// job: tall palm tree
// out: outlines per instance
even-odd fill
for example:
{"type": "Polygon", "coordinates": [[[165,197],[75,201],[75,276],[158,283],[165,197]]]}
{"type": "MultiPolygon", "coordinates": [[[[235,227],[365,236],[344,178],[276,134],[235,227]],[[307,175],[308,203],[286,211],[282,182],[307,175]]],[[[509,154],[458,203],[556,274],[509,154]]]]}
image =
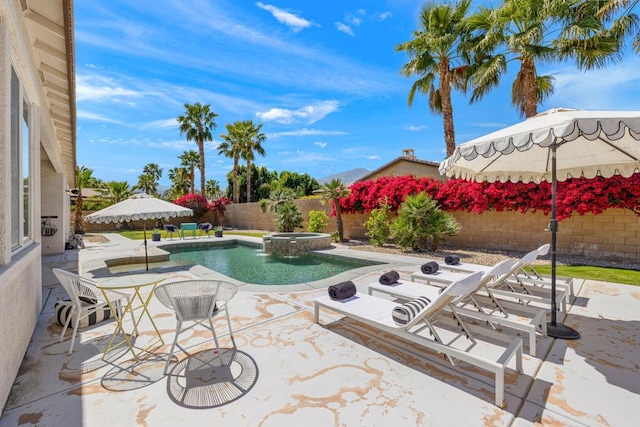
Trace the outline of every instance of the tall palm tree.
{"type": "Polygon", "coordinates": [[[184,116],[180,116],[176,119],[180,125],[180,131],[181,135],[185,134],[188,141],[192,140],[196,142],[200,159],[199,163],[201,187],[201,193],[205,194],[205,162],[204,143],[207,141],[212,141],[212,130],[218,127],[214,120],[218,115],[212,111],[209,104],[203,105],[198,102],[194,104],[184,104],[186,111],[184,116]]]}
{"type": "Polygon", "coordinates": [[[487,58],[477,67],[470,79],[473,89],[471,102],[476,102],[497,85],[506,72],[508,62],[519,61],[520,67],[512,86],[512,103],[523,117],[531,117],[537,114],[538,105],[553,93],[554,78],[550,75],[538,75],[538,65],[554,61],[574,58],[579,68],[587,69],[604,65],[619,58],[622,42],[633,26],[629,19],[616,20],[608,29],[604,22],[611,17],[604,10],[610,10],[613,6],[626,1],[610,0],[597,1],[589,0],[504,0],[496,10],[481,6],[469,19],[469,29],[476,43],[475,50],[487,58]]]}
{"type": "Polygon", "coordinates": [[[182,155],[178,156],[181,161],[181,166],[186,167],[189,171],[189,176],[191,184],[191,192],[195,192],[195,167],[200,164],[200,157],[198,153],[192,149],[188,151],[184,151],[182,155]]]}
{"type": "Polygon", "coordinates": [[[172,183],[172,187],[173,193],[183,196],[189,192],[190,186],[189,172],[186,168],[182,167],[176,167],[168,171],[168,177],[172,183]]]}
{"type": "Polygon", "coordinates": [[[154,163],[149,163],[143,167],[143,173],[152,176],[155,181],[158,181],[162,176],[163,170],[158,164],[154,163]]]}
{"type": "Polygon", "coordinates": [[[124,200],[131,196],[135,192],[130,187],[127,181],[110,181],[103,184],[102,188],[98,189],[98,190],[104,197],[108,199],[111,204],[119,203],[119,202],[124,200]]]}
{"type": "Polygon", "coordinates": [[[622,59],[622,50],[627,37],[632,37],[635,52],[640,54],[640,18],[634,13],[638,0],[603,0],[599,1],[587,0],[577,0],[569,7],[568,20],[565,16],[563,30],[557,42],[560,59],[575,58],[578,68],[585,69],[601,68],[612,62],[616,62],[622,59]]]}
{"type": "Polygon", "coordinates": [[[93,170],[83,166],[76,166],[76,175],[77,195],[75,201],[75,206],[73,226],[74,233],[79,234],[84,234],[83,221],[83,213],[82,208],[83,200],[82,189],[92,187],[96,184],[96,178],[92,176],[93,170]]]}
{"type": "Polygon", "coordinates": [[[155,180],[153,175],[148,173],[143,173],[138,176],[138,183],[134,186],[134,190],[141,190],[147,194],[156,194],[157,192],[158,182],[155,180]]]}
{"type": "Polygon", "coordinates": [[[254,125],[253,121],[247,121],[242,123],[244,128],[245,126],[247,135],[244,144],[245,144],[241,152],[241,157],[246,160],[246,165],[247,169],[246,173],[247,197],[247,202],[251,202],[251,163],[255,158],[256,153],[264,157],[266,153],[262,145],[266,139],[265,134],[261,132],[262,124],[254,125]]]}
{"type": "Polygon", "coordinates": [[[206,196],[210,199],[215,199],[219,197],[221,189],[219,183],[214,179],[210,179],[205,182],[206,196]]]}
{"type": "Polygon", "coordinates": [[[245,144],[246,135],[246,130],[241,121],[237,121],[232,124],[226,124],[227,134],[219,135],[224,141],[218,145],[218,153],[233,160],[233,203],[239,203],[238,163],[245,144]]]}
{"type": "Polygon", "coordinates": [[[452,155],[455,149],[455,135],[451,94],[452,87],[462,91],[466,90],[466,76],[468,69],[464,48],[466,35],[466,17],[471,4],[471,0],[461,0],[453,4],[438,4],[430,2],[423,6],[420,16],[420,28],[413,32],[413,39],[397,46],[396,51],[404,51],[410,56],[410,61],[402,67],[401,73],[408,77],[415,75],[419,77],[413,84],[408,95],[408,105],[412,105],[416,92],[429,95],[429,106],[431,111],[443,116],[444,137],[448,156],[452,155]],[[434,87],[437,80],[438,88],[434,87]]]}
{"type": "Polygon", "coordinates": [[[322,185],[322,187],[314,192],[320,195],[322,204],[332,203],[335,211],[338,235],[341,242],[344,240],[344,236],[341,206],[340,203],[340,198],[349,197],[350,191],[340,179],[334,179],[329,182],[322,185]]]}

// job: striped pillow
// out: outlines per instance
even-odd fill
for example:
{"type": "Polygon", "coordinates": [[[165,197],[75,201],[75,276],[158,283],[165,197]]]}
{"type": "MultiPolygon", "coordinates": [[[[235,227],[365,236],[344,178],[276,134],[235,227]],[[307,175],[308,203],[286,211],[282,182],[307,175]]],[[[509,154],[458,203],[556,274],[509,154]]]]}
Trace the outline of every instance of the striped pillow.
{"type": "MultiPolygon", "coordinates": [[[[81,315],[83,316],[80,320],[78,328],[83,328],[111,318],[112,314],[107,303],[104,306],[98,307],[87,316],[89,310],[88,306],[95,304],[97,301],[90,298],[80,297],[83,306],[81,315]]],[[[71,318],[69,325],[72,329],[75,322],[77,314],[75,310],[72,315],[73,303],[69,300],[56,301],[54,307],[56,323],[61,326],[64,326],[70,313],[71,314],[71,318]]]]}
{"type": "Polygon", "coordinates": [[[428,306],[429,303],[431,302],[429,298],[423,296],[408,302],[404,304],[398,306],[393,309],[392,314],[393,321],[399,326],[403,326],[410,322],[418,313],[428,306]]]}

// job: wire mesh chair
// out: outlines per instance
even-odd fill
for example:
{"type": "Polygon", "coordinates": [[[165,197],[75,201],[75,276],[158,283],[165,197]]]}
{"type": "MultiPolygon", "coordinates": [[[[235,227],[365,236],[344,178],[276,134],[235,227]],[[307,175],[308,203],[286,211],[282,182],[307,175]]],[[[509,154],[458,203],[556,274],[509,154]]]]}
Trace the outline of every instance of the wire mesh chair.
{"type": "Polygon", "coordinates": [[[198,226],[199,232],[199,236],[203,236],[202,235],[204,232],[209,238],[209,232],[214,229],[210,222],[206,222],[204,223],[200,223],[198,226]]]}
{"type": "Polygon", "coordinates": [[[224,311],[226,316],[229,333],[234,349],[237,349],[233,337],[228,308],[228,302],[236,295],[238,287],[232,283],[216,280],[185,280],[162,284],[156,287],[155,294],[162,304],[175,312],[177,322],[175,335],[163,373],[167,374],[176,345],[186,354],[190,354],[178,342],[179,335],[199,325],[211,331],[216,348],[219,361],[223,364],[220,347],[212,319],[224,311]],[[183,329],[183,322],[195,322],[189,326],[183,329]]]}
{"type": "Polygon", "coordinates": [[[178,228],[174,225],[170,224],[166,224],[162,227],[164,228],[166,232],[165,238],[166,240],[169,236],[172,240],[173,238],[173,233],[177,232],[178,230],[178,228]]]}
{"type": "MultiPolygon", "coordinates": [[[[101,291],[97,286],[96,282],[88,278],[83,277],[75,273],[70,272],[57,268],[52,268],[53,272],[67,293],[72,303],[72,310],[68,315],[59,339],[61,343],[75,313],[75,319],[70,347],[68,354],[72,353],[78,328],[81,319],[88,317],[92,314],[101,309],[110,302],[119,310],[122,308],[121,301],[125,300],[127,305],[130,304],[130,296],[126,293],[115,291],[101,291]],[[104,298],[106,292],[106,297],[109,301],[104,298]]],[[[136,324],[134,315],[131,312],[131,317],[134,325],[136,324]]]]}

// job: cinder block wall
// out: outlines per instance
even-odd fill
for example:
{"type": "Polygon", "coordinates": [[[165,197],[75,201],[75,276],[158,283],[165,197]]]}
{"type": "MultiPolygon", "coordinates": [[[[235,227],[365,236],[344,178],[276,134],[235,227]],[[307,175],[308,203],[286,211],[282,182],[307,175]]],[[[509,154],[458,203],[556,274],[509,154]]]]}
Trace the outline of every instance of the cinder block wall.
{"type": "MultiPolygon", "coordinates": [[[[557,247],[564,254],[590,257],[596,259],[621,258],[637,262],[640,269],[640,217],[629,210],[619,209],[610,209],[599,215],[587,214],[582,216],[576,215],[559,223],[557,247]]],[[[510,250],[515,249],[526,250],[550,241],[550,233],[546,230],[550,217],[541,213],[497,212],[490,211],[481,214],[456,211],[452,212],[463,228],[457,236],[449,237],[446,242],[462,246],[481,249],[510,250]]],[[[257,202],[228,205],[223,220],[215,218],[212,213],[208,213],[199,222],[207,221],[212,223],[240,229],[276,231],[276,215],[263,211],[257,202]]],[[[366,229],[363,225],[369,216],[364,214],[343,214],[344,233],[347,238],[366,239],[366,229]]],[[[310,210],[323,210],[330,216],[331,206],[321,204],[318,199],[305,199],[296,201],[302,212],[304,220],[303,229],[307,229],[310,210]]],[[[90,232],[114,230],[114,224],[85,224],[85,231],[90,232]]],[[[327,232],[337,231],[335,217],[330,217],[327,232]]],[[[176,218],[169,222],[178,225],[182,222],[191,222],[191,218],[176,218]]],[[[147,221],[147,229],[153,229],[152,221],[147,221]]],[[[136,222],[133,226],[142,228],[142,222],[136,222]]]]}
{"type": "MultiPolygon", "coordinates": [[[[557,243],[558,250],[564,254],[590,257],[596,259],[620,258],[638,262],[640,269],[640,217],[629,210],[621,209],[610,209],[599,215],[587,214],[582,216],[577,214],[560,222],[557,243]]],[[[448,238],[448,243],[480,249],[519,249],[526,250],[550,241],[550,232],[546,231],[550,217],[541,213],[497,212],[491,211],[480,214],[455,211],[453,214],[463,227],[459,235],[448,238]]],[[[257,229],[275,231],[275,215],[262,212],[257,203],[228,205],[225,221],[225,225],[245,229],[257,229]]],[[[344,237],[366,239],[366,229],[363,225],[369,216],[364,214],[343,214],[344,237]]],[[[322,205],[316,198],[297,201],[303,213],[303,217],[308,220],[308,210],[325,210],[329,215],[332,207],[322,205]]],[[[327,232],[336,231],[335,217],[330,217],[330,223],[327,232]]]]}

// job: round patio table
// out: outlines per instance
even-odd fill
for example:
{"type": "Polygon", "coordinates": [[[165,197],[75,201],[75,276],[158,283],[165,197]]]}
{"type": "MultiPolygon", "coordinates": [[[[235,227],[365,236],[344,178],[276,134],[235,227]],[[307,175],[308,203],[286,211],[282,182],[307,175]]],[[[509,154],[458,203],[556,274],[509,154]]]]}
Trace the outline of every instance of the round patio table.
{"type": "MultiPolygon", "coordinates": [[[[164,344],[162,337],[153,319],[148,310],[148,306],[153,296],[153,292],[156,285],[165,279],[165,276],[160,274],[131,274],[133,275],[120,276],[111,278],[98,282],[98,288],[100,288],[112,312],[116,314],[116,327],[107,345],[103,354],[103,360],[108,352],[114,348],[122,344],[122,342],[113,345],[114,340],[118,333],[122,333],[125,343],[133,355],[135,360],[138,360],[140,352],[136,353],[135,348],[132,341],[132,337],[138,335],[138,328],[142,319],[146,315],[151,323],[159,340],[159,344],[164,344]],[[121,291],[132,290],[133,293],[126,306],[119,312],[114,302],[109,300],[107,295],[109,290],[116,290],[121,291]],[[133,330],[129,335],[123,326],[123,320],[127,314],[131,314],[133,322],[133,330]],[[141,289],[150,287],[147,295],[142,295],[141,289]],[[141,311],[140,315],[136,319],[133,313],[136,311],[141,311]]],[[[153,347],[158,343],[153,343],[153,347]]]]}

